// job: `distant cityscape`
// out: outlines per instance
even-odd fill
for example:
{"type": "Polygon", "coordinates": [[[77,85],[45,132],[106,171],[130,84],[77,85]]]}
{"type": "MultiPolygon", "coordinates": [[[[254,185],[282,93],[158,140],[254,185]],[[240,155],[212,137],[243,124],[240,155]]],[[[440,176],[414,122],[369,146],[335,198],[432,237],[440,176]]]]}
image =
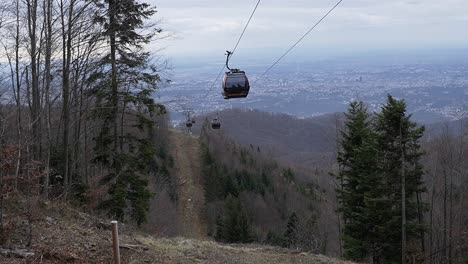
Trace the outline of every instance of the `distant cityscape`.
{"type": "Polygon", "coordinates": [[[312,64],[286,64],[280,65],[264,77],[257,80],[264,68],[260,65],[248,67],[247,71],[252,85],[248,98],[240,100],[224,100],[221,95],[221,78],[211,87],[220,68],[212,67],[174,70],[171,77],[172,83],[162,87],[158,94],[160,102],[165,102],[171,109],[171,117],[175,123],[183,119],[181,112],[185,109],[193,109],[197,114],[212,112],[227,108],[247,108],[270,112],[279,112],[293,115],[299,118],[305,118],[329,113],[345,111],[350,101],[355,100],[361,100],[366,102],[372,111],[378,111],[388,93],[398,98],[403,98],[407,101],[408,109],[417,121],[424,123],[430,123],[445,120],[452,120],[468,117],[468,63],[446,64],[442,63],[424,64],[390,65],[366,65],[362,63],[355,64],[351,63],[324,62],[312,64]]]}

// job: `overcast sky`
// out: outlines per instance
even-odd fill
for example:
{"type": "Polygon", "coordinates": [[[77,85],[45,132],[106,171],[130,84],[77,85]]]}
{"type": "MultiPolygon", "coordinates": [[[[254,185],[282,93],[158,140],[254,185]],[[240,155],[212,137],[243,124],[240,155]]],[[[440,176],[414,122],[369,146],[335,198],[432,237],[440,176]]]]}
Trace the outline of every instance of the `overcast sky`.
{"type": "MultiPolygon", "coordinates": [[[[325,50],[329,52],[342,53],[367,50],[429,48],[468,48],[468,0],[344,0],[342,4],[314,31],[298,47],[293,53],[325,50]]],[[[165,53],[171,57],[222,56],[225,49],[232,49],[248,18],[257,0],[149,0],[159,9],[156,18],[161,20],[163,29],[174,34],[175,38],[161,45],[166,47],[165,53]]],[[[338,0],[263,0],[260,5],[236,53],[245,55],[280,53],[286,49],[303,34],[335,4],[338,0]]]]}

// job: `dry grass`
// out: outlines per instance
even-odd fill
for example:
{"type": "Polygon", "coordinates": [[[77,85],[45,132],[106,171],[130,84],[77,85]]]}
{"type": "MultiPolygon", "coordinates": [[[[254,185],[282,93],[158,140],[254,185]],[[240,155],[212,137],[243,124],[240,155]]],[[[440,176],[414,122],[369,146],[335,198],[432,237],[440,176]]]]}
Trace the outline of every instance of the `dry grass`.
{"type": "MultiPolygon", "coordinates": [[[[122,245],[131,245],[121,249],[122,263],[165,263],[169,264],[184,263],[252,263],[329,263],[344,264],[345,262],[323,256],[271,247],[255,245],[224,245],[211,241],[180,238],[156,238],[145,234],[128,225],[120,225],[120,240],[122,245]]],[[[27,260],[18,258],[8,258],[0,255],[0,263],[14,264],[19,263],[112,263],[111,235],[109,221],[86,214],[70,208],[64,205],[49,205],[42,215],[37,217],[34,226],[32,251],[36,253],[34,257],[27,260]]],[[[22,232],[20,229],[15,232],[22,232]]]]}
{"type": "Polygon", "coordinates": [[[253,264],[268,263],[334,263],[339,264],[350,263],[318,255],[308,253],[258,245],[227,245],[221,244],[211,241],[200,241],[181,238],[169,239],[136,238],[150,248],[166,258],[164,263],[249,263],[253,264]]]}
{"type": "Polygon", "coordinates": [[[199,141],[195,138],[178,132],[170,132],[171,155],[175,158],[175,166],[170,174],[176,178],[178,183],[177,192],[179,196],[178,211],[178,215],[181,225],[180,229],[183,236],[193,238],[205,238],[207,234],[207,226],[204,218],[205,212],[205,204],[204,191],[202,183],[199,141]]]}

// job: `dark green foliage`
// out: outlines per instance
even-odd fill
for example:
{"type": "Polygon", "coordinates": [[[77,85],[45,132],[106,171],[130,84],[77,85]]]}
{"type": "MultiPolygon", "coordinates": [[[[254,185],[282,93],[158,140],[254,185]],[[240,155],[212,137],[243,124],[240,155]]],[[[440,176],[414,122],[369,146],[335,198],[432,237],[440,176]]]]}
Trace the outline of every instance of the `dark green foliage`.
{"type": "Polygon", "coordinates": [[[162,148],[159,148],[158,152],[158,156],[159,158],[164,160],[167,157],[166,148],[160,147],[162,148]]]}
{"type": "MultiPolygon", "coordinates": [[[[247,170],[228,170],[226,166],[222,165],[215,161],[207,146],[202,145],[202,151],[203,173],[205,181],[205,194],[207,201],[223,200],[230,195],[236,197],[243,191],[248,191],[264,195],[267,191],[271,192],[272,188],[271,181],[268,176],[266,170],[262,170],[259,175],[247,170]]],[[[243,150],[240,152],[247,156],[243,150]]]]}
{"type": "MultiPolygon", "coordinates": [[[[91,93],[96,99],[96,106],[92,117],[101,124],[101,128],[95,140],[94,161],[107,168],[108,173],[100,183],[109,185],[109,199],[104,204],[110,215],[120,220],[124,220],[127,213],[138,224],[145,222],[151,195],[147,188],[148,182],[145,178],[158,166],[154,165],[156,153],[156,148],[152,138],[154,123],[152,117],[160,113],[160,106],[152,99],[152,94],[157,88],[160,78],[156,67],[150,63],[149,53],[144,51],[143,47],[161,29],[154,29],[145,26],[145,21],[157,11],[147,4],[131,0],[93,0],[96,7],[95,22],[101,24],[104,31],[95,38],[103,38],[110,43],[109,50],[103,50],[102,57],[95,66],[95,70],[88,80],[93,86],[91,93]]],[[[165,159],[165,149],[160,147],[158,155],[165,159]]]]}
{"type": "Polygon", "coordinates": [[[293,212],[290,216],[287,223],[286,230],[284,235],[285,241],[285,247],[293,247],[296,245],[298,238],[298,218],[295,212],[293,212]]]}
{"type": "Polygon", "coordinates": [[[280,246],[282,247],[286,244],[285,239],[283,235],[275,232],[271,230],[269,230],[267,234],[266,239],[264,243],[270,245],[276,246],[280,246]]]}
{"type": "Polygon", "coordinates": [[[171,156],[169,156],[167,162],[167,163],[169,167],[170,168],[174,168],[175,162],[173,157],[171,156]]]}
{"type": "Polygon", "coordinates": [[[377,154],[377,147],[376,136],[372,129],[367,110],[362,102],[351,102],[347,115],[346,130],[342,134],[341,150],[338,155],[338,161],[340,165],[339,179],[341,187],[338,191],[339,211],[343,214],[344,226],[343,236],[345,255],[348,258],[357,261],[361,261],[366,258],[370,249],[369,245],[372,244],[372,236],[371,231],[374,227],[374,220],[372,217],[374,207],[371,201],[375,201],[374,189],[379,187],[376,156],[377,154]]]}
{"type": "Polygon", "coordinates": [[[65,157],[63,145],[58,145],[51,148],[50,167],[51,167],[50,180],[50,184],[53,185],[59,185],[57,184],[63,185],[63,178],[65,174],[65,165],[64,167],[65,161],[65,157]]]}
{"type": "Polygon", "coordinates": [[[151,157],[155,154],[146,153],[142,150],[140,150],[136,158],[132,155],[124,155],[122,154],[118,160],[122,160],[126,164],[124,168],[120,170],[120,174],[116,178],[111,174],[106,180],[114,182],[109,190],[110,199],[103,204],[105,204],[104,208],[109,208],[109,215],[116,217],[117,219],[124,220],[126,213],[126,208],[130,209],[130,216],[139,225],[146,221],[146,215],[149,208],[149,202],[152,195],[147,188],[148,182],[147,180],[142,178],[138,173],[150,173],[147,168],[152,161],[151,157]]]}
{"type": "Polygon", "coordinates": [[[407,224],[406,227],[407,241],[413,241],[419,237],[421,231],[424,227],[418,223],[418,206],[422,206],[416,203],[416,194],[424,191],[422,180],[423,170],[420,160],[423,154],[419,142],[424,132],[424,127],[418,127],[416,123],[410,121],[412,115],[406,115],[406,103],[402,100],[396,100],[389,95],[387,103],[382,110],[377,116],[375,127],[378,137],[379,150],[378,161],[381,173],[381,184],[386,188],[380,188],[379,193],[383,199],[379,207],[383,208],[381,217],[383,217],[380,228],[382,232],[379,238],[382,245],[382,259],[390,263],[397,263],[400,261],[401,251],[402,214],[401,209],[402,198],[401,193],[402,183],[402,161],[405,169],[406,217],[407,224]]]}
{"type": "Polygon", "coordinates": [[[225,236],[224,232],[225,228],[224,221],[223,217],[220,215],[218,215],[216,219],[216,232],[215,236],[214,236],[217,241],[225,241],[225,236]]]}
{"type": "MultiPolygon", "coordinates": [[[[281,167],[269,157],[265,157],[254,148],[249,146],[245,148],[234,143],[225,141],[218,133],[211,135],[210,130],[202,129],[201,138],[203,142],[201,148],[202,172],[205,191],[205,198],[211,210],[208,216],[212,225],[209,232],[216,240],[235,243],[239,242],[244,243],[256,240],[260,242],[283,247],[289,246],[284,236],[290,214],[289,203],[295,203],[295,210],[302,210],[301,215],[307,220],[312,213],[308,210],[315,210],[314,206],[308,195],[303,195],[298,189],[307,189],[308,181],[296,179],[295,172],[290,168],[281,167]],[[266,220],[264,216],[271,216],[272,221],[266,220]],[[257,233],[253,236],[253,228],[257,233]]],[[[310,248],[310,241],[295,239],[296,231],[288,233],[290,245],[299,248],[310,248]]],[[[316,231],[313,226],[303,224],[304,228],[302,232],[310,234],[316,231]]],[[[301,222],[297,215],[291,219],[298,220],[289,224],[297,226],[301,222]]],[[[315,193],[315,190],[307,190],[308,193],[315,193]]]]}
{"type": "Polygon", "coordinates": [[[292,168],[288,168],[283,170],[283,175],[286,179],[288,183],[291,183],[295,181],[295,177],[294,172],[290,169],[292,168]]]}
{"type": "Polygon", "coordinates": [[[226,199],[225,206],[225,214],[224,218],[218,217],[217,224],[216,239],[226,242],[233,243],[249,243],[255,240],[251,228],[250,220],[246,212],[238,198],[230,196],[226,199]]]}
{"type": "Polygon", "coordinates": [[[405,171],[406,175],[407,237],[408,241],[415,240],[420,233],[422,227],[417,222],[417,210],[420,205],[416,204],[416,194],[423,191],[421,177],[423,170],[419,160],[422,154],[419,143],[424,130],[411,121],[410,116],[406,116],[406,105],[403,100],[399,101],[389,96],[386,104],[375,120],[371,120],[369,115],[362,102],[352,102],[347,114],[346,129],[342,134],[341,149],[338,156],[340,167],[339,180],[341,186],[338,190],[339,210],[343,216],[344,225],[343,236],[345,256],[351,260],[362,261],[371,257],[375,263],[399,263],[401,256],[401,194],[402,160],[404,156],[405,171]]]}
{"type": "Polygon", "coordinates": [[[90,201],[88,195],[87,197],[87,192],[90,190],[89,186],[83,183],[77,183],[73,184],[72,192],[72,196],[73,196],[72,202],[79,206],[82,206],[86,204],[90,201]]]}

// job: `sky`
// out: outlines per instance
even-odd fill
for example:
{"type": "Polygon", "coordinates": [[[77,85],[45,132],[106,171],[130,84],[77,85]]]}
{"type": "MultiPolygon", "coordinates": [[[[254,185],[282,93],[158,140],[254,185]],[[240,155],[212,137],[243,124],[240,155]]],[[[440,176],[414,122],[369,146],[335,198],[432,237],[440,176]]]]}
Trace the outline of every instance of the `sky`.
{"type": "MultiPolygon", "coordinates": [[[[291,56],[301,56],[301,54],[347,54],[372,50],[413,49],[439,49],[468,48],[468,0],[344,0],[340,6],[321,24],[292,52],[291,56]]],[[[223,57],[225,50],[232,49],[258,0],[150,0],[149,2],[157,7],[158,12],[155,18],[170,37],[154,43],[154,49],[163,47],[165,56],[176,58],[210,58],[223,57]]],[[[256,56],[264,56],[279,55],[286,50],[314,24],[335,4],[338,0],[262,0],[260,5],[237,51],[239,58],[245,58],[256,56]]]]}

